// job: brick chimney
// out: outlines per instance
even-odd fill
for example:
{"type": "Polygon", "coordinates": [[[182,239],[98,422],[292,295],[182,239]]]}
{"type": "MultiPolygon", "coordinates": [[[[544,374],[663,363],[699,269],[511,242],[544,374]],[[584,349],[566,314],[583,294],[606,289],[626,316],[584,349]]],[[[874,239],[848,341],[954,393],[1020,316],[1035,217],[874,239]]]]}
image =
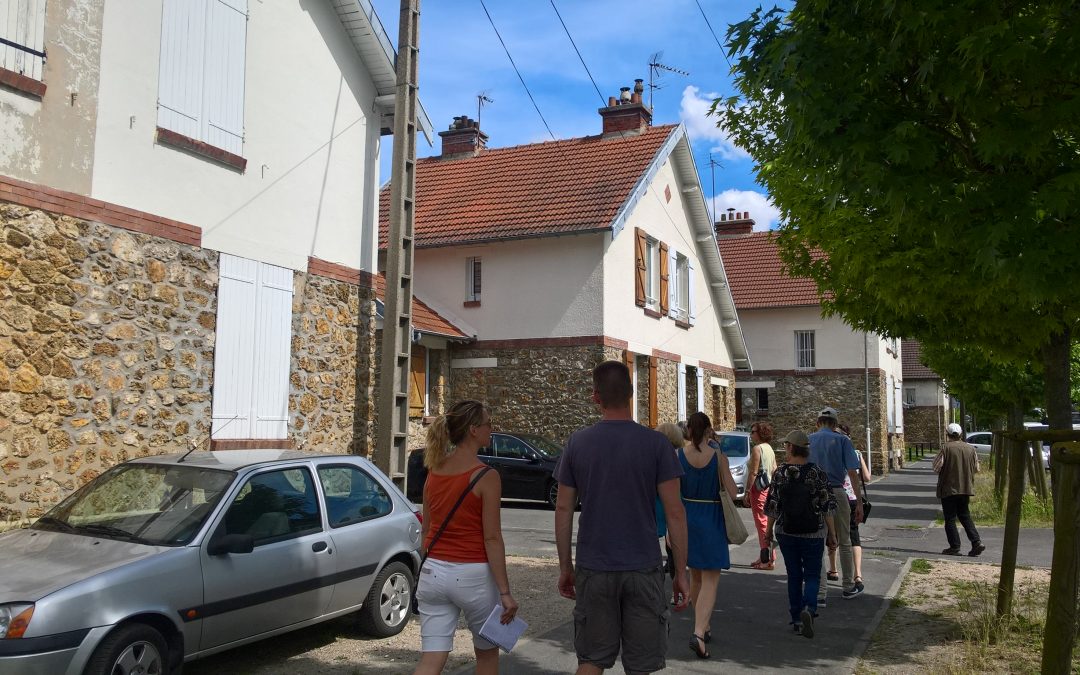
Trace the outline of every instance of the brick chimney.
{"type": "Polygon", "coordinates": [[[622,136],[632,133],[639,133],[651,126],[652,118],[652,110],[642,102],[643,84],[643,79],[636,79],[632,94],[630,87],[622,87],[618,97],[609,97],[608,106],[598,110],[603,120],[603,136],[622,136]]]}
{"type": "Polygon", "coordinates": [[[720,214],[720,219],[715,224],[715,230],[717,238],[737,236],[751,233],[755,224],[754,220],[750,218],[749,212],[736,212],[733,208],[729,208],[727,214],[720,214]]]}
{"type": "Polygon", "coordinates": [[[469,118],[466,114],[455,118],[447,131],[439,132],[442,142],[441,158],[460,158],[478,155],[486,146],[488,136],[480,130],[478,122],[469,118]]]}

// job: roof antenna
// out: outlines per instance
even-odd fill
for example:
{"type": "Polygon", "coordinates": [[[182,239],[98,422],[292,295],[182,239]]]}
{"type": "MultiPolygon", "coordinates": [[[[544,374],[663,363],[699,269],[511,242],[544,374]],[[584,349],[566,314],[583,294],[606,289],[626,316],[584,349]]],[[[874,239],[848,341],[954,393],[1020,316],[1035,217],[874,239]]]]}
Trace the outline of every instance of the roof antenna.
{"type": "Polygon", "coordinates": [[[487,96],[485,93],[481,92],[482,93],[477,94],[477,106],[478,108],[476,122],[477,120],[477,127],[480,127],[481,112],[482,108],[485,103],[494,103],[495,101],[487,96]]]}
{"type": "MultiPolygon", "coordinates": [[[[210,441],[212,434],[212,427],[211,431],[206,433],[204,438],[192,441],[190,449],[182,456],[177,460],[177,464],[183,463],[185,459],[197,449],[202,443],[210,441]]],[[[230,424],[238,418],[238,415],[235,415],[218,429],[219,432],[225,429],[230,424]]]]}
{"type": "Polygon", "coordinates": [[[664,86],[653,82],[660,79],[663,74],[661,71],[666,71],[671,72],[685,76],[689,76],[691,73],[660,63],[660,59],[664,56],[662,50],[651,55],[649,59],[649,108],[653,109],[653,91],[664,86]]]}

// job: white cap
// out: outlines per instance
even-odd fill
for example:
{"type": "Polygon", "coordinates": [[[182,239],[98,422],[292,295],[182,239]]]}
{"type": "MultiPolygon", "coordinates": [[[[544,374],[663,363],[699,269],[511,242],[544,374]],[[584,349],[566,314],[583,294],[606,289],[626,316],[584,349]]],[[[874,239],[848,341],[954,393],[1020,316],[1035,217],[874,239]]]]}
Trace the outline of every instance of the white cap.
{"type": "Polygon", "coordinates": [[[951,423],[947,425],[946,431],[949,434],[961,436],[963,433],[962,427],[956,423],[951,423]]]}

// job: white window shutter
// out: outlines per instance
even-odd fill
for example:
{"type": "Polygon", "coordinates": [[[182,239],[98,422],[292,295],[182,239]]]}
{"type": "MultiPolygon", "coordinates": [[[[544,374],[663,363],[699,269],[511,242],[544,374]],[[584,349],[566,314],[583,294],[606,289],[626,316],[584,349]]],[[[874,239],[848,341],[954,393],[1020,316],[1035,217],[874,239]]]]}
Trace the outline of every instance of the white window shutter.
{"type": "Polygon", "coordinates": [[[212,407],[212,438],[251,438],[254,417],[252,399],[255,334],[255,317],[258,262],[222,253],[220,258],[212,407]]]}
{"type": "Polygon", "coordinates": [[[679,420],[685,420],[687,417],[687,402],[686,379],[686,365],[682,362],[678,363],[677,390],[677,415],[679,420]]]}
{"type": "Polygon", "coordinates": [[[158,126],[201,141],[201,128],[203,117],[204,62],[207,21],[207,0],[164,0],[163,5],[159,67],[158,126]]]}
{"type": "Polygon", "coordinates": [[[255,321],[256,340],[254,346],[254,400],[255,418],[251,438],[287,439],[289,378],[291,342],[293,271],[260,262],[259,267],[255,321]]]}
{"type": "Polygon", "coordinates": [[[247,0],[209,0],[209,16],[206,41],[205,94],[205,116],[203,140],[213,146],[224,149],[237,155],[243,154],[247,8],[247,0]]]}
{"type": "Polygon", "coordinates": [[[705,412],[704,389],[704,372],[700,366],[696,370],[697,397],[698,411],[705,412]]]}
{"type": "Polygon", "coordinates": [[[687,266],[688,282],[688,323],[694,326],[696,319],[695,277],[694,272],[694,267],[692,262],[688,262],[687,266]]]}
{"type": "Polygon", "coordinates": [[[679,272],[677,264],[678,253],[674,247],[670,247],[668,252],[669,258],[668,308],[668,316],[675,318],[678,316],[678,308],[677,303],[679,283],[679,272]]]}
{"type": "Polygon", "coordinates": [[[34,51],[37,54],[12,46],[0,43],[0,67],[7,69],[37,80],[43,80],[44,59],[38,54],[45,53],[44,35],[46,0],[0,0],[0,38],[34,51]]]}

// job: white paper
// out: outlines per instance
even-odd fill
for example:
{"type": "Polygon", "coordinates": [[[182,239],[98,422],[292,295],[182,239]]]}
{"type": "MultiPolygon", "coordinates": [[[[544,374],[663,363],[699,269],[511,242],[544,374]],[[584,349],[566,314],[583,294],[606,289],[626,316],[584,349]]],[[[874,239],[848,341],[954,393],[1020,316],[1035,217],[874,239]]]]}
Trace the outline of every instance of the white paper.
{"type": "Polygon", "coordinates": [[[512,650],[519,638],[527,627],[528,623],[516,616],[509,624],[501,624],[501,616],[504,610],[500,603],[496,605],[480,629],[480,636],[508,653],[512,650]]]}

